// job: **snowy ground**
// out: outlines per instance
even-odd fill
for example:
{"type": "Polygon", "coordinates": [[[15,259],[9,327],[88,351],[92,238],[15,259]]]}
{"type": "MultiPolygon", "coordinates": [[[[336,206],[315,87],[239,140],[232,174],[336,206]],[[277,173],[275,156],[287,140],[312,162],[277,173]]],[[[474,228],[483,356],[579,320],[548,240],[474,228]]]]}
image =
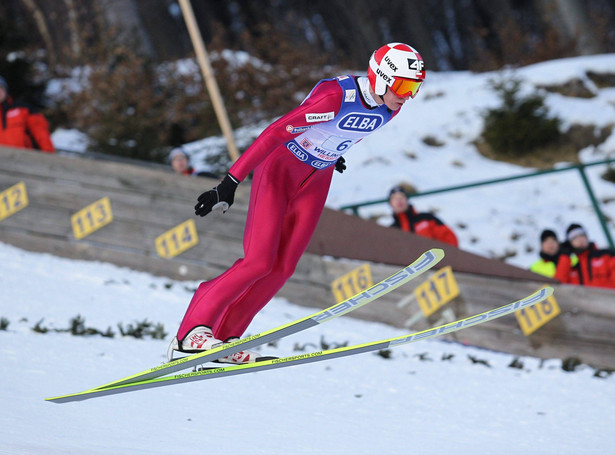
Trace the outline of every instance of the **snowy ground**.
{"type": "MultiPolygon", "coordinates": [[[[587,76],[588,71],[612,75],[615,67],[615,53],[551,61],[528,66],[514,71],[475,74],[467,72],[428,72],[427,79],[418,96],[407,103],[394,121],[353,147],[345,156],[349,169],[342,175],[335,173],[327,204],[331,208],[386,198],[391,187],[401,183],[411,183],[420,192],[498,178],[530,173],[535,170],[490,160],[480,155],[472,143],[480,136],[483,124],[481,113],[501,103],[488,82],[506,75],[523,79],[523,94],[533,93],[538,87],[560,84],[579,78],[596,97],[586,99],[567,97],[542,90],[551,114],[562,118],[564,131],[572,124],[593,125],[599,128],[615,124],[615,88],[597,88],[587,76]],[[430,137],[444,145],[436,147],[428,145],[423,140],[430,137]]],[[[582,223],[598,246],[607,247],[608,243],[577,171],[567,171],[540,177],[417,198],[413,202],[418,211],[431,211],[452,227],[458,235],[461,249],[488,257],[504,258],[519,267],[528,267],[537,259],[540,231],[550,227],[563,239],[567,227],[574,222],[582,223]]],[[[604,213],[611,220],[615,220],[615,185],[599,178],[606,166],[594,166],[586,171],[604,213]]],[[[206,169],[205,156],[224,147],[224,137],[212,137],[184,146],[192,155],[195,168],[206,169]]],[[[586,163],[615,157],[615,129],[604,144],[581,151],[581,160],[586,163]]],[[[59,148],[81,149],[87,140],[74,131],[58,130],[52,137],[59,148]]],[[[388,204],[381,204],[360,210],[363,217],[379,217],[379,223],[387,225],[392,221],[388,204]]],[[[245,148],[267,124],[236,130],[237,143],[245,148]]],[[[610,221],[611,237],[615,238],[615,225],[610,221]]],[[[571,163],[559,163],[560,167],[571,163]]]]}
{"type": "MultiPolygon", "coordinates": [[[[163,324],[168,332],[175,330],[191,297],[196,282],[178,282],[101,263],[75,261],[28,252],[0,243],[0,317],[11,322],[6,331],[0,331],[0,400],[4,411],[0,415],[0,454],[22,455],[215,454],[396,454],[421,453],[474,454],[611,454],[615,439],[612,429],[615,375],[598,379],[590,367],[564,373],[559,360],[522,359],[524,369],[509,368],[514,356],[433,340],[396,348],[391,359],[369,354],[253,374],[149,390],[61,405],[45,402],[43,398],[87,389],[162,363],[169,340],[119,338],[117,324],[125,326],[145,320],[163,324]],[[34,333],[33,326],[63,330],[78,313],[89,327],[117,332],[115,338],[73,336],[67,333],[34,333]],[[489,363],[472,363],[469,356],[489,363]]],[[[404,334],[388,326],[343,317],[262,349],[269,355],[296,355],[295,345],[319,348],[322,336],[327,343],[358,343],[404,334]]],[[[313,313],[282,299],[276,299],[258,315],[249,332],[255,333],[313,313]]]]}

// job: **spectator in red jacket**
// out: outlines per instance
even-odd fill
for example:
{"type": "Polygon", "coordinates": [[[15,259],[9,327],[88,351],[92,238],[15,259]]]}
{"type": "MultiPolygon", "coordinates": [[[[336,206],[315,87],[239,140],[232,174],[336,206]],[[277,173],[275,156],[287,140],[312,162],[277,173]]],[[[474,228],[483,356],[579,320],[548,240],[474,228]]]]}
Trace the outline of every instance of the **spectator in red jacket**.
{"type": "Polygon", "coordinates": [[[450,244],[456,247],[458,246],[458,240],[454,232],[439,219],[435,216],[429,213],[418,213],[408,201],[408,196],[404,189],[400,186],[396,186],[390,190],[389,197],[389,203],[393,210],[394,223],[391,226],[419,235],[450,244]]]}
{"type": "Polygon", "coordinates": [[[555,278],[565,283],[599,287],[615,288],[615,251],[608,249],[598,249],[593,242],[589,242],[586,230],[579,224],[571,224],[568,228],[566,234],[566,240],[561,247],[561,252],[556,269],[555,278]],[[578,259],[575,265],[574,260],[575,254],[578,259]]]}
{"type": "Polygon", "coordinates": [[[49,125],[46,119],[43,115],[32,108],[20,103],[15,103],[10,96],[8,92],[8,85],[5,79],[0,76],[0,145],[4,145],[14,147],[32,149],[38,149],[45,152],[54,152],[55,150],[51,140],[49,129],[49,125]]]}

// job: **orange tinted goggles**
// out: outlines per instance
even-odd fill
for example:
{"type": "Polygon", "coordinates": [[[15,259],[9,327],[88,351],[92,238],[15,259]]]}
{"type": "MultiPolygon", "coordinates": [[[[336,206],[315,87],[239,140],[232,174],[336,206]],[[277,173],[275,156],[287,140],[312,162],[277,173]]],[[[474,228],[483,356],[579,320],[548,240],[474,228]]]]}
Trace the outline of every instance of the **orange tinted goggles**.
{"type": "Polygon", "coordinates": [[[390,88],[396,95],[402,98],[408,96],[414,98],[423,82],[413,79],[395,78],[394,82],[390,88]]]}

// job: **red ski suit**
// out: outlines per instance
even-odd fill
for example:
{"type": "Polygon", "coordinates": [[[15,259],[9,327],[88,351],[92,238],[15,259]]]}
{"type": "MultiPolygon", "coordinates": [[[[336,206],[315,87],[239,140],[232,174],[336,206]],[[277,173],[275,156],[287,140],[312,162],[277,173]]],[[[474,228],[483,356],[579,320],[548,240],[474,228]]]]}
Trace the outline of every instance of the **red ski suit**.
{"type": "MultiPolygon", "coordinates": [[[[178,339],[183,340],[188,332],[198,325],[210,326],[216,338],[223,340],[233,337],[241,337],[254,317],[274,296],[293,273],[312,236],[325,204],[335,166],[318,169],[302,161],[285,145],[319,121],[313,115],[322,115],[324,120],[335,119],[348,95],[335,79],[322,81],[315,87],[302,104],[269,126],[230,168],[229,173],[242,182],[254,169],[248,214],[244,234],[244,258],[237,260],[231,268],[212,280],[201,283],[193,297],[178,331],[178,339]]],[[[361,99],[363,110],[372,109],[364,100],[358,88],[355,84],[356,100],[361,99]]],[[[390,117],[398,113],[387,111],[390,117]]]]}

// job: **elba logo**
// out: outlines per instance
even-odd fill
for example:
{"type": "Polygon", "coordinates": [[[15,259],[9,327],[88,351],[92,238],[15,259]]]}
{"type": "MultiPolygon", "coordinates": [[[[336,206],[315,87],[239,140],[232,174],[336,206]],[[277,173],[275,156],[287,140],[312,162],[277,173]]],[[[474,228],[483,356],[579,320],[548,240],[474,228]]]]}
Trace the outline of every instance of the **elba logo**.
{"type": "Polygon", "coordinates": [[[359,131],[370,132],[375,130],[381,126],[383,122],[383,118],[379,115],[369,114],[359,114],[351,113],[344,116],[338,124],[338,128],[349,131],[359,131]]]}
{"type": "Polygon", "coordinates": [[[291,141],[287,144],[287,148],[301,161],[307,161],[308,157],[308,154],[304,151],[295,143],[291,141]]]}

